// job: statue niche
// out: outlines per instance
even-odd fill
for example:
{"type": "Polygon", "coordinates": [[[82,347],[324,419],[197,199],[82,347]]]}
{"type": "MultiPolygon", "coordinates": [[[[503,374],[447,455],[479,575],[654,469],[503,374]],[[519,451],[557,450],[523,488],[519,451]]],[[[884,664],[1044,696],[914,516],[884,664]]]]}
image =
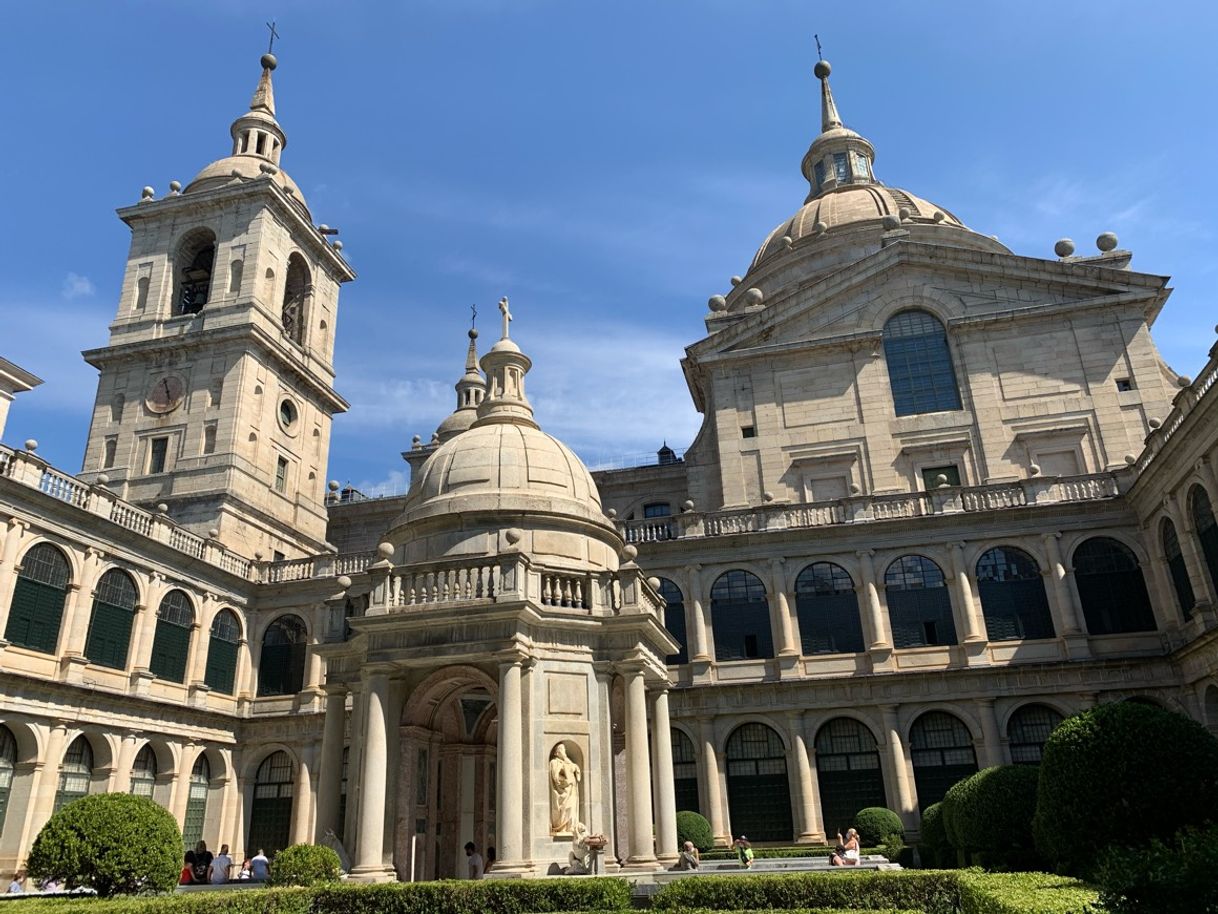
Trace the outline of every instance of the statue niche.
{"type": "Polygon", "coordinates": [[[577,833],[578,826],[582,824],[580,816],[580,789],[582,777],[581,767],[568,754],[567,743],[559,742],[552,751],[549,762],[549,774],[551,825],[551,836],[571,836],[577,833]]]}

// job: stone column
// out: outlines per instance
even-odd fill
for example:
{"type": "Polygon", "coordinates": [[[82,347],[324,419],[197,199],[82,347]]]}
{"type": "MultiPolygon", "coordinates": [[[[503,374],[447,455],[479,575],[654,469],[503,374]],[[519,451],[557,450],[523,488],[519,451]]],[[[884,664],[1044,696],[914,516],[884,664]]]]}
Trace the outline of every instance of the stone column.
{"type": "MultiPolygon", "coordinates": [[[[299,753],[299,760],[293,792],[294,797],[292,811],[291,838],[292,844],[309,843],[312,838],[312,830],[310,826],[314,805],[313,781],[311,768],[315,752],[313,743],[305,743],[299,753]]],[[[381,778],[385,778],[388,774],[386,770],[381,772],[381,778]]]]}
{"type": "Polygon", "coordinates": [[[1051,532],[1042,535],[1046,555],[1048,562],[1048,575],[1050,584],[1048,595],[1051,610],[1059,636],[1083,634],[1082,615],[1075,601],[1074,591],[1068,579],[1071,574],[1067,569],[1063,560],[1059,542],[1061,532],[1051,532]]]}
{"type": "Polygon", "coordinates": [[[345,734],[346,690],[338,686],[326,686],[325,715],[317,793],[317,821],[315,833],[315,843],[321,843],[328,831],[339,832],[338,816],[340,803],[343,743],[345,734]]]}
{"type": "Polygon", "coordinates": [[[79,658],[83,656],[89,627],[89,618],[92,608],[92,596],[98,577],[98,572],[103,553],[99,550],[89,547],[85,551],[81,581],[69,584],[68,593],[65,603],[60,640],[62,656],[79,658]]]}
{"type": "Polygon", "coordinates": [[[359,831],[352,874],[370,880],[380,881],[391,877],[383,863],[383,841],[387,779],[388,683],[387,669],[379,667],[366,668],[364,747],[359,794],[360,814],[359,831]]]}
{"type": "Polygon", "coordinates": [[[652,738],[655,793],[656,851],[659,861],[666,864],[675,863],[678,858],[678,846],[676,820],[675,795],[668,688],[665,684],[654,693],[652,738]]]}
{"type": "Polygon", "coordinates": [[[906,756],[899,728],[896,705],[885,705],[881,707],[891,779],[897,798],[897,809],[907,829],[912,828],[917,816],[917,800],[911,766],[906,756]]]}
{"type": "Polygon", "coordinates": [[[36,836],[49,818],[53,810],[64,753],[66,749],[67,723],[61,720],[51,721],[43,756],[44,765],[30,801],[32,811],[28,821],[30,835],[36,836]]]}
{"type": "Polygon", "coordinates": [[[861,576],[860,592],[861,600],[861,622],[869,650],[891,651],[892,646],[889,630],[879,596],[873,559],[874,550],[862,550],[857,553],[860,562],[861,576]]]}
{"type": "Polygon", "coordinates": [[[983,618],[973,594],[969,572],[963,557],[963,542],[956,542],[949,545],[952,575],[960,610],[961,622],[963,622],[963,641],[968,642],[986,642],[988,638],[983,618]]]}
{"type": "Polygon", "coordinates": [[[147,671],[149,669],[158,616],[156,610],[163,595],[167,590],[164,585],[164,576],[158,572],[152,572],[149,577],[149,581],[144,601],[135,607],[135,616],[132,635],[132,647],[129,665],[131,669],[147,671]]]}
{"type": "Polygon", "coordinates": [[[995,701],[991,698],[980,698],[975,701],[982,728],[982,767],[991,767],[1005,764],[1001,733],[995,709],[995,701]]]}
{"type": "Polygon", "coordinates": [[[788,730],[795,777],[792,799],[794,804],[796,841],[800,843],[812,843],[821,841],[824,835],[824,828],[821,822],[814,774],[809,757],[802,712],[790,712],[787,716],[788,730]]]}
{"type": "Polygon", "coordinates": [[[627,777],[630,808],[630,833],[628,865],[644,867],[657,862],[653,847],[653,827],[649,756],[645,674],[641,668],[623,670],[625,689],[627,777]]]}
{"type": "Polygon", "coordinates": [[[730,837],[724,815],[722,800],[722,790],[718,762],[713,718],[709,717],[698,718],[701,747],[700,758],[700,775],[699,780],[704,793],[706,817],[710,823],[716,843],[725,846],[730,843],[730,837]]]}
{"type": "Polygon", "coordinates": [[[123,731],[120,746],[114,765],[115,770],[107,792],[126,793],[130,790],[131,775],[136,753],[136,742],[140,735],[135,731],[123,731]]]}
{"type": "Polygon", "coordinates": [[[786,580],[783,566],[786,560],[780,556],[771,560],[770,566],[771,570],[770,580],[771,590],[774,598],[771,604],[771,623],[778,656],[800,656],[801,650],[795,632],[795,621],[792,615],[786,589],[786,580]]]}
{"type": "Polygon", "coordinates": [[[711,653],[713,648],[708,637],[710,628],[705,609],[701,585],[700,566],[695,564],[686,567],[688,582],[688,608],[687,625],[691,640],[689,654],[691,660],[708,661],[712,659],[711,653]]]}
{"type": "Polygon", "coordinates": [[[190,790],[191,774],[194,764],[202,750],[198,743],[188,742],[182,745],[178,758],[178,769],[176,773],[169,808],[180,828],[183,826],[190,790]]]}
{"type": "Polygon", "coordinates": [[[525,865],[523,839],[524,794],[523,787],[524,758],[522,740],[523,723],[522,706],[522,658],[517,657],[500,664],[500,693],[497,772],[498,786],[497,836],[499,860],[496,864],[496,868],[523,869],[525,865]]]}
{"type": "MultiPolygon", "coordinates": [[[[1218,605],[1218,593],[1214,593],[1214,586],[1207,569],[1206,561],[1201,551],[1198,536],[1191,512],[1188,509],[1186,493],[1181,492],[1177,502],[1173,505],[1170,500],[1165,500],[1164,508],[1171,518],[1176,528],[1182,553],[1197,604],[1206,603],[1211,607],[1218,605]]],[[[1156,533],[1153,538],[1158,541],[1150,551],[1151,555],[1157,555],[1161,548],[1161,537],[1156,533]]],[[[1175,603],[1173,586],[1173,604],[1175,603]]]]}
{"type": "Polygon", "coordinates": [[[7,628],[7,622],[11,606],[12,595],[16,581],[16,559],[18,550],[23,538],[24,531],[28,528],[28,523],[18,518],[8,518],[4,535],[3,546],[0,550],[0,639],[2,641],[7,628]]]}

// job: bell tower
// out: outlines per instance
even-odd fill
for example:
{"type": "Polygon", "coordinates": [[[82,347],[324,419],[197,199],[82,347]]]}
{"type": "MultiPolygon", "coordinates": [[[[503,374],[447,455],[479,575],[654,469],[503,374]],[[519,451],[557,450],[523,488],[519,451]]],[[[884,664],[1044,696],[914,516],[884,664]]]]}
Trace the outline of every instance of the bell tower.
{"type": "Polygon", "coordinates": [[[160,199],[146,186],[139,202],[117,211],[132,233],[129,257],[108,345],[82,354],[100,373],[82,477],[93,482],[103,475],[124,497],[147,506],[165,504],[172,519],[249,557],[297,557],[324,548],[326,519],[323,497],[332,417],[348,407],[334,389],[333,351],[340,284],[356,278],[324,226],[315,226],[303,194],[279,164],[288,139],[277,120],[272,78],[278,60],[268,51],[249,109],[231,124],[231,154],[207,166],[184,187],[171,181],[169,193],[160,199]]]}

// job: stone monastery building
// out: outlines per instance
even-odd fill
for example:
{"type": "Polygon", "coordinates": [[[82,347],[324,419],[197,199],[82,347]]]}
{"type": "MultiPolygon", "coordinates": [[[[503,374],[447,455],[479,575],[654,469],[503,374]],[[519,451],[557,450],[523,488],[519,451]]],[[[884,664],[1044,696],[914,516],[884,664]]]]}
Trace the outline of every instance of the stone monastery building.
{"type": "MultiPolygon", "coordinates": [[[[1112,234],[1089,257],[1060,242],[1055,261],[1017,255],[941,206],[877,180],[873,145],[842,122],[830,91],[828,63],[818,62],[823,126],[801,161],[809,196],[762,243],[746,275],[709,301],[705,337],[689,346],[682,366],[703,427],[681,459],[665,446],[655,464],[592,475],[569,449],[542,430],[526,396],[528,307],[515,325],[506,299],[494,343],[479,359],[473,332],[453,414],[405,453],[414,477],[407,496],[368,500],[325,483],[332,417],[346,409],[332,369],[340,286],[356,276],[280,162],[288,138],[277,120],[269,53],[250,106],[231,126],[231,152],[159,199],[151,188],[119,213],[133,237],[109,345],[83,353],[100,378],[81,474],[62,473],[26,448],[0,448],[0,871],[18,868],[53,809],[89,792],[128,791],[158,800],[180,821],[187,841],[228,842],[238,854],[337,837],[365,879],[455,876],[466,840],[497,848],[497,874],[546,874],[585,833],[606,835],[609,870],[646,871],[676,859],[675,810],[700,810],[722,844],[741,832],[758,842],[823,842],[865,805],[889,805],[916,835],[920,811],[978,766],[1036,762],[1048,733],[1063,717],[1102,701],[1151,701],[1218,728],[1218,346],[1195,382],[1164,364],[1149,331],[1169,295],[1166,276],[1135,272],[1112,234]]],[[[2,406],[39,379],[0,359],[2,406]]]]}

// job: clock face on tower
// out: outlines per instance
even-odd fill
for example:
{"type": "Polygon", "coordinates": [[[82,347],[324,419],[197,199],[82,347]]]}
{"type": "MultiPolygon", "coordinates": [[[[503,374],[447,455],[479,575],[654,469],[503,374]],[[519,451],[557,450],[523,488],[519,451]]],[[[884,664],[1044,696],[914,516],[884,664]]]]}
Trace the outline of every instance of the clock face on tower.
{"type": "Polygon", "coordinates": [[[185,383],[181,377],[176,375],[165,375],[155,379],[148,391],[145,402],[149,411],[158,414],[166,414],[176,409],[182,402],[185,392],[185,383]]]}

